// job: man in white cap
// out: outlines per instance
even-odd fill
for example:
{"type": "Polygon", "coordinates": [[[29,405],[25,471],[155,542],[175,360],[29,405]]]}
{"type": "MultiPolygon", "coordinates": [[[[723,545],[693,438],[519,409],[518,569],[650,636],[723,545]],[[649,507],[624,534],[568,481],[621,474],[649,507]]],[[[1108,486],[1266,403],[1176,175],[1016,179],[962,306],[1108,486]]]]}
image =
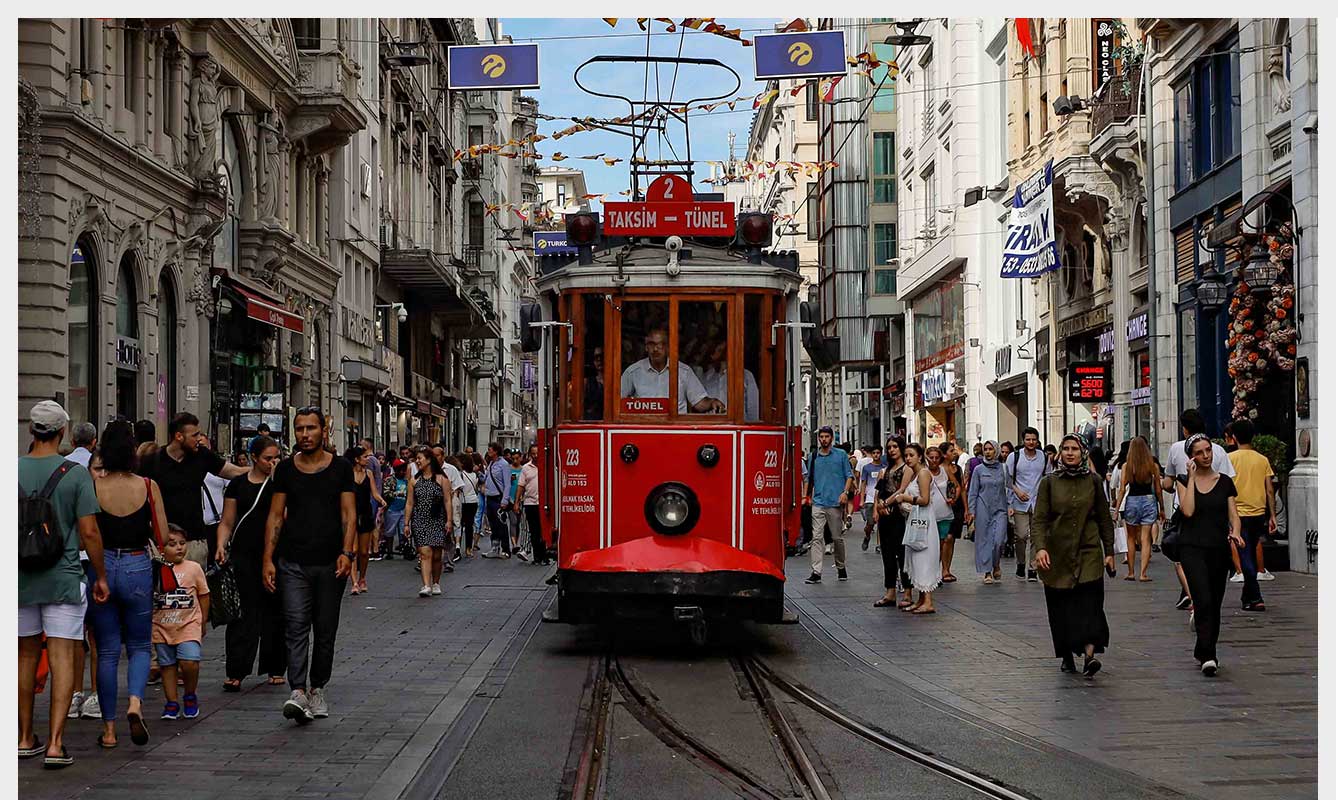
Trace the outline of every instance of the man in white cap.
{"type": "Polygon", "coordinates": [[[58,451],[70,418],[63,408],[53,401],[41,401],[30,410],[31,452],[19,460],[20,534],[47,528],[47,520],[54,520],[54,531],[63,541],[63,550],[53,564],[18,569],[19,727],[19,758],[45,757],[46,768],[62,768],[73,763],[62,741],[74,687],[75,650],[82,645],[89,590],[79,558],[79,549],[85,550],[96,578],[91,591],[94,602],[103,603],[108,597],[101,539],[95,516],[100,509],[91,476],[86,468],[62,457],[58,451]],[[45,633],[51,679],[50,739],[43,744],[32,729],[37,669],[45,633]]]}

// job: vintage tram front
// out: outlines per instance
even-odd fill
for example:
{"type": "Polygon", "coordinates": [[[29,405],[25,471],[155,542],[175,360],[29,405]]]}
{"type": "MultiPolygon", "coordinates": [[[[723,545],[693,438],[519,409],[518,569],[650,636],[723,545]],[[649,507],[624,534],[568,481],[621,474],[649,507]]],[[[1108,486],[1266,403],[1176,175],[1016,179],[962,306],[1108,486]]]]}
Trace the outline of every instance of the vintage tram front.
{"type": "MultiPolygon", "coordinates": [[[[568,255],[540,259],[540,304],[526,308],[523,324],[531,347],[539,348],[543,389],[540,443],[545,465],[541,514],[548,539],[557,541],[559,596],[549,620],[575,623],[643,618],[703,622],[721,617],[766,622],[784,622],[784,558],[799,529],[799,430],[797,423],[799,275],[797,254],[762,252],[771,240],[771,219],[762,215],[734,216],[731,203],[652,202],[606,206],[603,232],[592,214],[567,217],[568,255]],[[718,237],[665,235],[677,230],[726,234],[718,237]],[[698,226],[683,224],[694,209],[698,226]]],[[[691,197],[686,180],[663,176],[648,190],[648,198],[691,197]]]]}

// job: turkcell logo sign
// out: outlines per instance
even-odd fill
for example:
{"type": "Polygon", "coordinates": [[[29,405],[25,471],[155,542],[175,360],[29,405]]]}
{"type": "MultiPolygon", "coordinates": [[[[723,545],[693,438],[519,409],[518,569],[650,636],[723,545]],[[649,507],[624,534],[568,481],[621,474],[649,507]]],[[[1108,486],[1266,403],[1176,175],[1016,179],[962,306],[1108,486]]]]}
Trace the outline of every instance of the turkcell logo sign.
{"type": "Polygon", "coordinates": [[[1035,278],[1060,266],[1054,226],[1052,160],[1042,171],[1017,187],[1010,215],[1001,278],[1035,278]]]}
{"type": "Polygon", "coordinates": [[[536,255],[557,254],[575,254],[579,252],[577,247],[567,245],[566,232],[534,232],[534,246],[536,255]]]}
{"type": "Polygon", "coordinates": [[[843,75],[847,69],[844,31],[815,31],[757,35],[754,39],[755,70],[757,79],[812,77],[843,75]]]}
{"type": "Polygon", "coordinates": [[[539,44],[490,44],[486,45],[461,45],[448,47],[448,85],[451,90],[529,89],[539,88],[539,44]]]}

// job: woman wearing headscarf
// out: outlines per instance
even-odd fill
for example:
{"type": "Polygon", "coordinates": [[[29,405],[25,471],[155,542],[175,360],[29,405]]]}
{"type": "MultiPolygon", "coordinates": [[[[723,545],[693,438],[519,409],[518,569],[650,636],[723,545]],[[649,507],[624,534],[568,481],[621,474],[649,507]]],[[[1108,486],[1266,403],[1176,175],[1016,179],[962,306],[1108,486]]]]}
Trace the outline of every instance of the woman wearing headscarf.
{"type": "Polygon", "coordinates": [[[967,525],[975,523],[975,553],[976,573],[983,575],[983,583],[992,584],[1001,579],[1000,563],[1003,547],[1007,537],[1008,511],[1008,484],[1003,467],[999,460],[997,443],[992,440],[984,443],[980,462],[971,470],[965,521],[967,525]]]}
{"type": "Polygon", "coordinates": [[[1037,569],[1044,587],[1049,622],[1056,656],[1062,659],[1061,671],[1076,672],[1073,654],[1084,654],[1083,674],[1091,679],[1102,666],[1096,655],[1103,652],[1109,641],[1109,630],[1104,611],[1103,563],[1108,574],[1114,575],[1114,529],[1101,479],[1091,471],[1086,449],[1080,437],[1069,433],[1060,441],[1058,470],[1043,478],[1038,490],[1033,532],[1037,569]]]}
{"type": "Polygon", "coordinates": [[[1179,539],[1180,560],[1194,605],[1193,623],[1196,633],[1194,655],[1204,676],[1214,677],[1219,669],[1216,647],[1220,629],[1221,607],[1226,589],[1227,573],[1231,565],[1229,544],[1238,547],[1244,546],[1236,500],[1237,490],[1232,478],[1213,469],[1213,444],[1205,435],[1196,432],[1183,445],[1189,458],[1187,475],[1175,476],[1181,520],[1179,539]]]}

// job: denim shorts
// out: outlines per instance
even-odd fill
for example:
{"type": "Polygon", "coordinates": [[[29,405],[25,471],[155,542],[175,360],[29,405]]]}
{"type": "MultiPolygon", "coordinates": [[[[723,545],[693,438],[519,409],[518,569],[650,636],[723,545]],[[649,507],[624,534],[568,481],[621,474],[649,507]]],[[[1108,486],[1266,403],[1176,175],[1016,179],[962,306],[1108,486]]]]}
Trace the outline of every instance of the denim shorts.
{"type": "Polygon", "coordinates": [[[155,644],[159,666],[173,666],[179,661],[191,661],[198,662],[202,660],[202,647],[200,641],[187,641],[174,645],[159,643],[155,644]]]}
{"type": "Polygon", "coordinates": [[[1123,515],[1125,523],[1131,525],[1149,525],[1155,522],[1157,518],[1157,504],[1154,495],[1131,495],[1126,497],[1123,515]]]}

